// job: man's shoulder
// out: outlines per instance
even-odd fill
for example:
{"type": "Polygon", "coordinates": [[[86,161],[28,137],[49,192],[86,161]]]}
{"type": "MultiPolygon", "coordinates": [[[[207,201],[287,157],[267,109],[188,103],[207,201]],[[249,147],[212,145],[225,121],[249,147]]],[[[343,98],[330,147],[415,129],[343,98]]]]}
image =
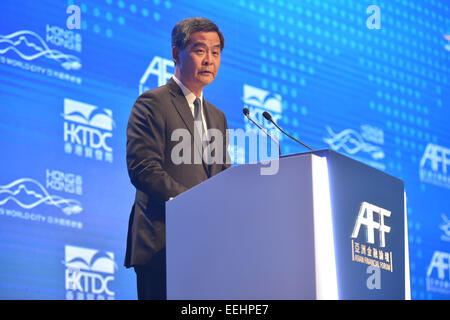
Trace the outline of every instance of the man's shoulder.
{"type": "Polygon", "coordinates": [[[223,111],[218,108],[210,102],[205,99],[205,101],[208,105],[209,110],[210,110],[217,115],[221,117],[226,118],[226,117],[223,111]]]}
{"type": "Polygon", "coordinates": [[[170,101],[170,97],[172,96],[171,91],[173,94],[173,86],[171,86],[171,81],[168,83],[159,87],[147,90],[140,94],[137,98],[134,104],[134,108],[135,107],[153,108],[164,109],[165,104],[166,106],[170,101]]]}
{"type": "Polygon", "coordinates": [[[169,93],[169,85],[167,84],[159,86],[159,87],[147,90],[142,93],[141,93],[139,97],[144,97],[142,98],[151,97],[160,97],[167,96],[169,93]]]}

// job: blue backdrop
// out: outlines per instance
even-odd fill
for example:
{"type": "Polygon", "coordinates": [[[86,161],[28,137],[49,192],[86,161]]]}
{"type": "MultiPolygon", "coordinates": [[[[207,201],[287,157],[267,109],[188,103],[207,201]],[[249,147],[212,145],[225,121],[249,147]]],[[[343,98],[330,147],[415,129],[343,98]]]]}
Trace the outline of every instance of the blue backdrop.
{"type": "MultiPolygon", "coordinates": [[[[241,112],[246,106],[267,129],[274,130],[260,115],[261,110],[269,110],[281,126],[297,138],[316,149],[331,148],[404,180],[407,197],[412,299],[449,299],[450,295],[450,137],[449,129],[450,7],[449,1],[365,0],[291,1],[259,0],[183,1],[167,0],[23,1],[1,0],[0,8],[0,299],[136,299],[135,273],[123,267],[129,211],[133,202],[134,190],[128,179],[125,161],[126,125],[131,108],[139,93],[165,83],[174,71],[171,55],[170,32],[179,20],[192,16],[204,16],[216,22],[226,37],[219,76],[204,92],[206,98],[225,112],[230,129],[254,130],[241,112]]],[[[299,145],[273,132],[281,140],[283,154],[307,151],[299,145]]],[[[246,161],[243,149],[230,148],[234,164],[246,161]]]]}

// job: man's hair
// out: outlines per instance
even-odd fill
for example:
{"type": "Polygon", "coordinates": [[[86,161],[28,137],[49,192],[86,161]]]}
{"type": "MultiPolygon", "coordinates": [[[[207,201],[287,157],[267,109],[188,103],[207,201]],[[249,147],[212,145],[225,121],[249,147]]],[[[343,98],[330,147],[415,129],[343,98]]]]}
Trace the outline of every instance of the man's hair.
{"type": "Polygon", "coordinates": [[[218,34],[220,41],[220,47],[222,52],[224,45],[224,39],[223,35],[215,23],[205,18],[197,17],[192,18],[188,18],[181,21],[173,28],[172,33],[172,46],[174,46],[181,50],[185,49],[190,39],[191,35],[196,32],[215,32],[218,34]]]}

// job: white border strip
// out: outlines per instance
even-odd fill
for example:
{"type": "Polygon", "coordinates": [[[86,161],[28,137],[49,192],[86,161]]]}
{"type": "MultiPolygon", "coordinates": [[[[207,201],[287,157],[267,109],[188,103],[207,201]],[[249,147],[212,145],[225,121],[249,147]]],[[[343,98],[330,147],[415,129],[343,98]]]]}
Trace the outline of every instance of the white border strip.
{"type": "Polygon", "coordinates": [[[338,290],[336,268],[333,227],[331,206],[330,191],[328,173],[327,158],[312,155],[312,172],[314,224],[315,271],[316,277],[316,298],[322,300],[334,300],[338,299],[338,290]]]}
{"type": "Polygon", "coordinates": [[[407,201],[406,192],[404,192],[404,246],[405,250],[404,254],[405,258],[405,300],[411,300],[410,276],[409,255],[408,229],[407,216],[407,201]]]}

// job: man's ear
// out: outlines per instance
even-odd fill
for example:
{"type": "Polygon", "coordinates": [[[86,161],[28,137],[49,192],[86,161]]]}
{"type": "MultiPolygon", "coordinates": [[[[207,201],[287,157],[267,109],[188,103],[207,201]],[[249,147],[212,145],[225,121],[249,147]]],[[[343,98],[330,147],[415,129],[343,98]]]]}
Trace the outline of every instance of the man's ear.
{"type": "Polygon", "coordinates": [[[175,64],[178,64],[179,60],[179,49],[175,46],[173,46],[172,49],[172,54],[173,60],[175,64]]]}

